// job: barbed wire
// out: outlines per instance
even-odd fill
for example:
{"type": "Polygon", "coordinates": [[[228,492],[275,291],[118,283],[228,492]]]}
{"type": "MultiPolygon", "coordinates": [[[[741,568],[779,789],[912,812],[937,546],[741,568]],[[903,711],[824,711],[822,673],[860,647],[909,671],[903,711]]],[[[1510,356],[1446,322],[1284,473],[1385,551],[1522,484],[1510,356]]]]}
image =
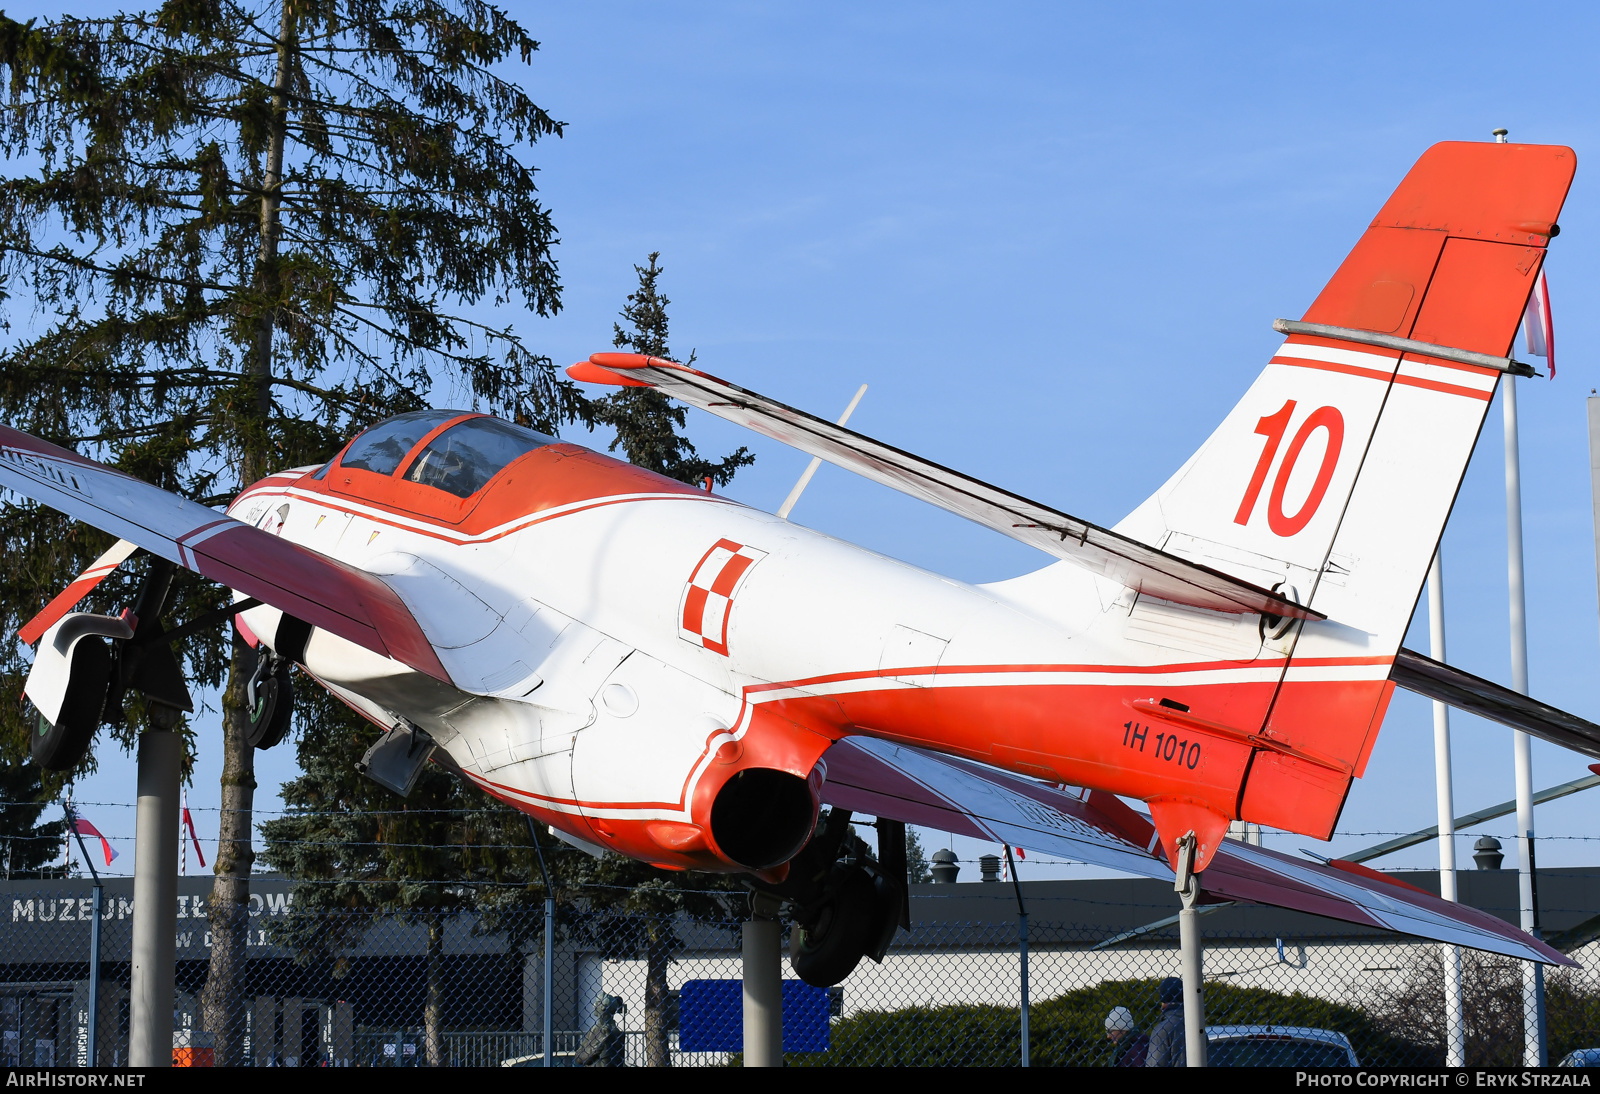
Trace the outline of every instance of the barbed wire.
{"type": "MultiPolygon", "coordinates": [[[[510,807],[485,806],[462,809],[437,809],[405,808],[389,810],[364,810],[351,815],[365,817],[446,815],[451,816],[474,816],[494,813],[500,810],[510,811],[510,807]]],[[[253,815],[313,817],[326,814],[297,808],[271,809],[257,807],[239,810],[225,810],[221,807],[190,805],[190,813],[216,813],[231,812],[253,815]]],[[[1416,829],[1387,830],[1371,829],[1367,830],[1336,830],[1324,844],[1340,838],[1360,838],[1410,836],[1418,834],[1416,829]]],[[[102,802],[73,800],[73,807],[136,809],[138,804],[130,802],[102,802]]],[[[1264,839],[1303,840],[1313,838],[1283,830],[1265,829],[1260,833],[1264,839]]],[[[1537,834],[1538,841],[1555,839],[1600,841],[1600,835],[1558,834],[1537,834]]],[[[0,801],[0,807],[40,805],[37,801],[0,801]]],[[[1492,835],[1504,839],[1516,839],[1515,833],[1502,835],[1492,832],[1483,832],[1475,826],[1470,831],[1480,835],[1492,835]]],[[[929,831],[944,831],[930,826],[916,826],[929,831]]],[[[1453,835],[1466,835],[1467,829],[1459,829],[1453,835]]],[[[863,812],[860,816],[872,816],[863,812]]],[[[1437,839],[1430,835],[1427,840],[1437,839]]]]}

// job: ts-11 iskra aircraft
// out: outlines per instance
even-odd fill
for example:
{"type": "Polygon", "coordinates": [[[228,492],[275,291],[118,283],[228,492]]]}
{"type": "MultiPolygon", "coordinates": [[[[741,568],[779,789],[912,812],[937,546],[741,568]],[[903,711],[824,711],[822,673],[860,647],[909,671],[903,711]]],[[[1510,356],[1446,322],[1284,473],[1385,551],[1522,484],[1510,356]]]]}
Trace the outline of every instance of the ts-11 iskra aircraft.
{"type": "Polygon", "coordinates": [[[1401,648],[1403,638],[1490,402],[1503,376],[1535,374],[1509,354],[1575,170],[1567,147],[1445,142],[1419,159],[1301,320],[1274,324],[1287,338],[1210,439],[1147,500],[1111,529],[1070,516],[670,360],[602,352],[568,370],[578,380],[653,388],[1028,543],[1056,560],[1030,574],[983,585],[949,579],[493,416],[442,409],[407,414],[366,429],[325,465],[270,474],[217,513],[16,430],[0,428],[0,484],[121,538],[119,544],[22,630],[39,647],[25,690],[41,714],[34,755],[49,768],[72,767],[129,686],[171,708],[189,702],[161,620],[173,567],[184,567],[233,589],[236,627],[260,652],[249,692],[258,747],[271,746],[287,729],[291,665],[380,728],[365,772],[403,795],[430,758],[592,853],[614,852],[667,869],[742,873],[806,930],[790,959],[803,979],[829,985],[883,951],[907,916],[903,824],[919,824],[1162,879],[1196,872],[1207,899],[1269,903],[1531,960],[1570,964],[1563,954],[1491,915],[1441,900],[1350,862],[1316,863],[1223,838],[1236,819],[1327,840],[1367,763],[1396,684],[1599,757],[1600,727],[1401,648]],[[150,558],[138,602],[119,617],[71,611],[91,586],[139,549],[150,558]],[[849,831],[852,813],[878,818],[878,854],[849,831]]]}

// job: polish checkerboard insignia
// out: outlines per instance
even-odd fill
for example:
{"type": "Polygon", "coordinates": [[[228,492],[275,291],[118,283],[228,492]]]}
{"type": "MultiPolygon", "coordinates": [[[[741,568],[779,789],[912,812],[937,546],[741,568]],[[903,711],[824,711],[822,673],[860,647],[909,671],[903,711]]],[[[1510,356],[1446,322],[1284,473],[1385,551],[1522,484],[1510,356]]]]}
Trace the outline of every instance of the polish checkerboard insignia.
{"type": "Polygon", "coordinates": [[[698,562],[685,588],[680,611],[680,636],[687,641],[722,655],[728,656],[728,619],[733,598],[755,564],[765,557],[765,552],[722,538],[698,562]]]}

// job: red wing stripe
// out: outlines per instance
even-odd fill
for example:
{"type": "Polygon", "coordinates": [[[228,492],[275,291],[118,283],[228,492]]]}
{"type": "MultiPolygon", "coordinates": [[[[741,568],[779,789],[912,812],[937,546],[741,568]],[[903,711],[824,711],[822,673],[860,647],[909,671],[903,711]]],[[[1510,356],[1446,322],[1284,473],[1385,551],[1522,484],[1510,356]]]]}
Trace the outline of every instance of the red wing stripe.
{"type": "Polygon", "coordinates": [[[266,533],[34,437],[0,425],[0,482],[19,492],[284,611],[447,683],[450,678],[415,620],[394,591],[375,576],[266,533]]]}
{"type": "Polygon", "coordinates": [[[237,522],[233,518],[223,517],[197,526],[191,530],[176,537],[175,542],[185,545],[199,542],[205,532],[237,522]]]}
{"type": "Polygon", "coordinates": [[[448,683],[450,678],[415,620],[394,591],[375,576],[238,522],[209,536],[194,553],[197,571],[324,629],[448,683]]]}

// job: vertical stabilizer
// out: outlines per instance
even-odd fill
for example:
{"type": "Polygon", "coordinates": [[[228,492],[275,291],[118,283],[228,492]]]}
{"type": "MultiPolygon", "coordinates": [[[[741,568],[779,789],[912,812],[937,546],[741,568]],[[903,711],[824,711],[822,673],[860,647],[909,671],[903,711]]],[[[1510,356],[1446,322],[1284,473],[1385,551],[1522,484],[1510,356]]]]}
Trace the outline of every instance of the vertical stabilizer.
{"type": "MultiPolygon", "coordinates": [[[[1116,530],[1255,582],[1276,586],[1328,617],[1268,637],[1267,650],[1285,658],[1279,685],[1260,708],[1260,722],[1235,728],[1260,735],[1235,808],[1243,818],[1325,838],[1333,828],[1352,778],[1361,775],[1390,694],[1389,673],[1501,373],[1489,368],[1337,338],[1295,335],[1286,341],[1240,403],[1189,462],[1116,530]]],[[[1508,354],[1573,175],[1576,155],[1567,147],[1443,142],[1423,154],[1301,321],[1501,356],[1508,354]]]]}

